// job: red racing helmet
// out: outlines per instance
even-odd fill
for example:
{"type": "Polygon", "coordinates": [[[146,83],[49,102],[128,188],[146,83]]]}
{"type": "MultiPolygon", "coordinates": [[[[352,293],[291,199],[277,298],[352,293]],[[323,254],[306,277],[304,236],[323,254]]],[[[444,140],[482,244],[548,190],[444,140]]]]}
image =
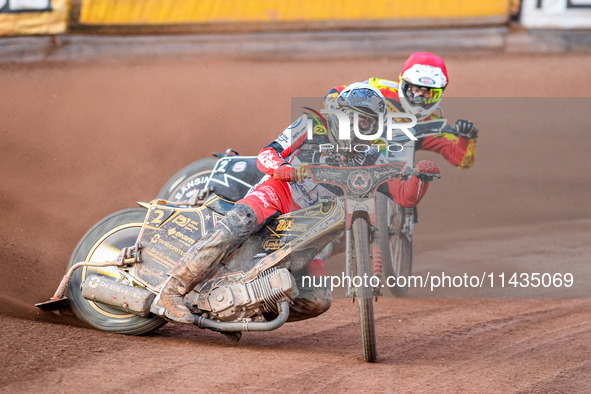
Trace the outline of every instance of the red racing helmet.
{"type": "Polygon", "coordinates": [[[400,75],[398,95],[403,108],[408,112],[416,116],[418,120],[426,118],[433,113],[442,99],[444,90],[447,85],[449,80],[446,67],[443,59],[429,52],[412,53],[404,64],[400,75]]]}

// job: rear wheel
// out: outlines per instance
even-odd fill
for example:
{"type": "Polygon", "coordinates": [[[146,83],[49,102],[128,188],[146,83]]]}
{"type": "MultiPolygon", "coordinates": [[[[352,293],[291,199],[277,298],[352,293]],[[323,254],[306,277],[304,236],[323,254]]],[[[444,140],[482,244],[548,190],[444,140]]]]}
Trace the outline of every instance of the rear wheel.
{"type": "Polygon", "coordinates": [[[404,296],[408,290],[408,279],[412,272],[412,234],[404,227],[405,215],[405,208],[399,206],[385,195],[381,193],[377,193],[377,223],[379,230],[379,242],[382,258],[383,271],[386,278],[390,277],[387,282],[389,290],[393,296],[398,297],[404,296]]]}
{"type": "Polygon", "coordinates": [[[157,198],[174,202],[190,200],[193,195],[204,188],[210,175],[219,159],[214,157],[199,160],[192,163],[183,168],[170,178],[160,191],[157,198]]]}
{"type": "Polygon", "coordinates": [[[366,218],[358,218],[353,221],[352,225],[354,240],[356,261],[357,277],[362,278],[363,283],[358,287],[356,287],[357,298],[359,303],[362,350],[362,356],[368,362],[375,362],[377,359],[377,351],[375,335],[373,308],[373,291],[370,285],[370,279],[372,275],[370,267],[369,226],[366,218]]]}
{"type": "MultiPolygon", "coordinates": [[[[71,308],[79,319],[97,329],[109,332],[136,335],[146,334],[154,331],[167,322],[158,316],[142,317],[115,309],[107,305],[85,299],[82,295],[80,287],[82,282],[90,275],[97,275],[106,276],[118,281],[124,280],[119,270],[114,267],[93,268],[89,267],[82,267],[73,272],[67,293],[71,308]]],[[[76,247],[68,265],[68,269],[77,263],[83,261],[102,262],[115,260],[122,248],[133,246],[138,238],[146,213],[144,208],[132,208],[113,213],[92,227],[83,237],[76,247]]]]}

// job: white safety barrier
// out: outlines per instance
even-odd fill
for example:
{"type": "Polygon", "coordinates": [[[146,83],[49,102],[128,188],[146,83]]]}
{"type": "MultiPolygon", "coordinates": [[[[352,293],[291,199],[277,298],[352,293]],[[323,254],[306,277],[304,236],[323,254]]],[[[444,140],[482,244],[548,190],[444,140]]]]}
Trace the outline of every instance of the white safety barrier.
{"type": "Polygon", "coordinates": [[[571,29],[587,29],[591,28],[591,0],[523,0],[522,8],[521,21],[524,26],[528,28],[548,28],[571,29]]]}

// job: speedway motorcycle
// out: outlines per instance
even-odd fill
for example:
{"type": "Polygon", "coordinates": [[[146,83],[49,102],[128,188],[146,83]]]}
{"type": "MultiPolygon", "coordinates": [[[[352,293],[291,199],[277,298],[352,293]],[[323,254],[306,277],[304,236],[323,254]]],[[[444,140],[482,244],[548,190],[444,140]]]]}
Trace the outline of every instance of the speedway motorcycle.
{"type": "MultiPolygon", "coordinates": [[[[248,191],[261,180],[264,174],[257,169],[256,156],[242,156],[232,149],[228,149],[224,154],[214,153],[214,157],[198,160],[181,169],[169,179],[159,192],[158,198],[186,206],[198,206],[203,204],[212,193],[216,194],[232,201],[237,201],[245,196],[248,191]]],[[[388,277],[398,278],[404,276],[408,278],[412,273],[412,249],[414,225],[419,222],[417,208],[407,208],[396,205],[388,196],[378,192],[376,196],[376,208],[379,213],[376,224],[381,231],[379,242],[384,273],[388,277]]],[[[409,139],[404,133],[393,134],[392,141],[403,147],[396,152],[388,152],[389,161],[405,162],[405,168],[413,168],[415,161],[415,141],[409,139]]],[[[446,119],[421,122],[411,129],[414,136],[419,140],[428,136],[436,135],[442,132],[458,134],[448,123],[446,119]]],[[[321,250],[320,256],[324,261],[331,256],[345,252],[343,237],[339,237],[321,250]]],[[[405,296],[408,290],[408,280],[398,281],[402,286],[389,286],[388,291],[395,297],[405,296]]]]}
{"type": "MultiPolygon", "coordinates": [[[[195,325],[223,333],[233,340],[239,340],[242,331],[264,331],[276,329],[288,321],[290,304],[298,295],[298,288],[292,272],[301,269],[323,248],[342,232],[346,234],[346,274],[350,277],[360,277],[366,280],[352,282],[347,292],[359,301],[363,359],[369,362],[376,362],[377,356],[372,302],[381,292],[381,261],[371,254],[379,237],[377,222],[375,196],[378,185],[396,176],[422,175],[405,167],[404,161],[368,167],[299,166],[298,171],[315,182],[328,183],[340,187],[345,195],[340,197],[326,198],[316,205],[279,216],[250,237],[225,263],[214,268],[194,290],[185,296],[186,303],[196,316],[195,325]]],[[[137,335],[150,333],[165,324],[163,309],[158,307],[157,298],[167,278],[167,272],[207,230],[213,228],[235,203],[212,193],[200,206],[176,205],[157,199],[138,208],[122,210],[103,219],[86,233],[76,247],[69,263],[67,271],[53,297],[37,307],[49,310],[63,307],[68,301],[77,318],[102,331],[137,335]]]]}

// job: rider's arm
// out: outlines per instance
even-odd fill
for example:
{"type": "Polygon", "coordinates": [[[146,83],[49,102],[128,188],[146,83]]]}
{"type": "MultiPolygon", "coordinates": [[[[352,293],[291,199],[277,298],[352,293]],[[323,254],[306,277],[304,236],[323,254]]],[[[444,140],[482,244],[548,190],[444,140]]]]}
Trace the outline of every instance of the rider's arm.
{"type": "Polygon", "coordinates": [[[398,178],[387,181],[389,191],[392,198],[395,203],[403,207],[416,207],[426,193],[430,182],[423,181],[413,176],[406,180],[402,180],[398,178]]]}
{"type": "Polygon", "coordinates": [[[444,133],[433,136],[426,137],[421,140],[421,144],[416,150],[425,150],[439,153],[450,163],[460,169],[466,169],[472,167],[476,158],[476,138],[470,139],[461,136],[457,136],[451,133],[444,133]]]}
{"type": "Polygon", "coordinates": [[[259,153],[257,159],[257,168],[262,172],[269,175],[273,175],[280,166],[290,163],[287,160],[292,153],[303,144],[307,136],[307,116],[304,115],[299,118],[287,128],[283,132],[276,140],[262,149],[259,153]]]}
{"type": "Polygon", "coordinates": [[[399,178],[392,179],[387,182],[390,195],[397,204],[404,207],[414,207],[419,203],[426,193],[431,180],[440,173],[440,168],[435,162],[423,160],[416,164],[416,167],[413,169],[419,173],[419,177],[413,176],[406,180],[402,180],[399,178]]]}

